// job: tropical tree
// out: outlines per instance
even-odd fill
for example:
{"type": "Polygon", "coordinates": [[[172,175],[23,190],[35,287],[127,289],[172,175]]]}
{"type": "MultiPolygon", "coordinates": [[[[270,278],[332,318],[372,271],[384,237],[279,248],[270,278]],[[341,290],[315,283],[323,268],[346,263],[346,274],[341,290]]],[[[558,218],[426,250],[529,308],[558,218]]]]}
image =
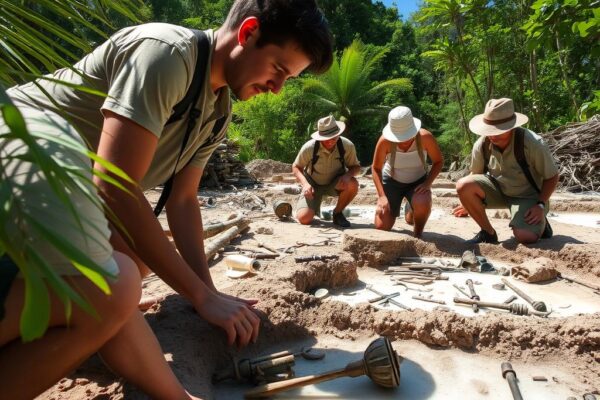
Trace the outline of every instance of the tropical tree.
{"type": "Polygon", "coordinates": [[[325,113],[332,113],[340,120],[347,124],[346,135],[351,136],[353,127],[359,118],[383,115],[389,111],[389,106],[380,104],[380,100],[387,90],[394,89],[409,93],[412,89],[411,81],[407,78],[397,78],[386,80],[382,82],[374,82],[371,77],[376,68],[383,58],[388,50],[388,48],[368,50],[360,41],[356,40],[344,50],[341,56],[336,56],[330,69],[321,76],[304,78],[304,89],[316,106],[325,113]]]}
{"type": "MultiPolygon", "coordinates": [[[[100,163],[112,173],[124,179],[128,179],[124,173],[75,142],[40,134],[33,135],[28,132],[23,117],[7,96],[2,87],[39,77],[60,67],[67,67],[82,54],[91,50],[90,42],[86,39],[90,34],[106,37],[105,31],[116,29],[112,24],[115,16],[137,22],[144,5],[138,0],[91,0],[84,2],[74,0],[26,2],[11,0],[0,0],[0,109],[6,128],[0,134],[0,141],[21,141],[27,148],[26,154],[18,156],[20,160],[36,164],[44,175],[59,199],[80,220],[84,217],[77,214],[70,200],[70,193],[80,191],[86,196],[84,185],[91,182],[78,171],[47,155],[36,141],[40,139],[52,141],[80,152],[100,163]]],[[[78,270],[105,292],[109,294],[109,287],[105,279],[106,273],[86,255],[76,249],[57,234],[53,227],[41,224],[21,205],[17,190],[5,175],[5,165],[14,160],[4,155],[0,161],[0,256],[7,254],[17,265],[25,281],[25,302],[20,324],[22,339],[28,341],[41,337],[47,328],[50,314],[49,288],[55,292],[64,304],[66,316],[70,317],[73,302],[90,313],[96,314],[84,298],[58,275],[28,242],[27,238],[34,234],[45,240],[59,252],[65,255],[78,270]],[[8,231],[6,223],[10,219],[18,228],[18,232],[8,231]],[[34,232],[24,230],[23,225],[29,226],[34,232]]],[[[119,186],[115,180],[95,170],[96,175],[119,186]]],[[[104,94],[82,87],[78,88],[98,95],[104,94]]],[[[104,206],[96,201],[97,208],[104,206]]]]}

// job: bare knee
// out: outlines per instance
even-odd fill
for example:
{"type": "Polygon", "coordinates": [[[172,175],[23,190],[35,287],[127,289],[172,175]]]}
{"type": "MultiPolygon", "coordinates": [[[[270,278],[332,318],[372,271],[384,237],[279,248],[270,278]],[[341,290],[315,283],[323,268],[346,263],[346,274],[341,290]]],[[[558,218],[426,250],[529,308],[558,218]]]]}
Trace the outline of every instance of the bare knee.
{"type": "Polygon", "coordinates": [[[133,260],[123,253],[115,252],[113,255],[119,267],[119,276],[114,280],[110,280],[109,284],[111,291],[110,295],[106,296],[106,299],[103,305],[103,313],[109,318],[113,318],[120,321],[128,319],[132,312],[137,309],[137,306],[141,297],[141,283],[140,274],[136,265],[133,260]]]}
{"type": "Polygon", "coordinates": [[[310,225],[313,220],[315,214],[314,211],[308,208],[303,208],[298,211],[296,217],[299,222],[303,225],[310,225]]]}
{"type": "Polygon", "coordinates": [[[359,184],[356,178],[352,177],[349,182],[346,190],[350,193],[355,194],[353,195],[357,194],[359,188],[359,184]]]}
{"type": "Polygon", "coordinates": [[[536,243],[539,239],[539,235],[538,235],[531,231],[524,229],[513,229],[513,234],[518,243],[525,244],[529,244],[536,243]]]}
{"type": "Polygon", "coordinates": [[[457,193],[460,195],[461,193],[464,194],[473,193],[475,189],[479,185],[469,176],[465,177],[464,177],[457,181],[456,186],[457,193]]]}

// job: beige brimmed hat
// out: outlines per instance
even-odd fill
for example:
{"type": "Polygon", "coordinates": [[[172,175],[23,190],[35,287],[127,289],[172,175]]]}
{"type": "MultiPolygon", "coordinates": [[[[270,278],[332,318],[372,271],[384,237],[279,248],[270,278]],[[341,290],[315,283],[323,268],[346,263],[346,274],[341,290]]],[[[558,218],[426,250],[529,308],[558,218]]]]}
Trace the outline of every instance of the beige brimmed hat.
{"type": "Polygon", "coordinates": [[[499,99],[490,99],[486,105],[484,113],[476,116],[471,119],[469,123],[469,129],[476,134],[482,136],[493,136],[502,134],[515,128],[525,124],[529,121],[527,116],[514,111],[514,105],[512,99],[505,98],[499,99]]]}
{"type": "Polygon", "coordinates": [[[344,122],[336,121],[332,115],[319,119],[317,125],[318,130],[311,135],[312,138],[318,141],[322,141],[329,140],[336,137],[341,135],[345,129],[346,126],[344,122]]]}
{"type": "Polygon", "coordinates": [[[418,119],[413,117],[410,108],[403,106],[398,106],[390,111],[388,115],[388,123],[383,129],[382,134],[385,139],[392,142],[401,142],[406,141],[414,137],[419,132],[421,125],[421,121],[418,119]]]}

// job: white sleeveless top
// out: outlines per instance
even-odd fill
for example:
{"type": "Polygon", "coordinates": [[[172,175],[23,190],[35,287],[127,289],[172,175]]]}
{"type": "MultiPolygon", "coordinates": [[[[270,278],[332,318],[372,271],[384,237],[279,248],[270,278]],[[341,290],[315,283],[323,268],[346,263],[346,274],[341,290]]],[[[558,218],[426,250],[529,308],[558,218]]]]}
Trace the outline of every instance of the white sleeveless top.
{"type": "MultiPolygon", "coordinates": [[[[427,173],[419,156],[417,150],[416,140],[415,139],[406,153],[396,148],[395,165],[391,167],[391,153],[388,154],[384,165],[383,172],[384,176],[388,176],[401,183],[411,183],[416,181],[422,177],[427,173]]],[[[425,149],[423,149],[423,160],[427,160],[427,153],[425,149]]]]}

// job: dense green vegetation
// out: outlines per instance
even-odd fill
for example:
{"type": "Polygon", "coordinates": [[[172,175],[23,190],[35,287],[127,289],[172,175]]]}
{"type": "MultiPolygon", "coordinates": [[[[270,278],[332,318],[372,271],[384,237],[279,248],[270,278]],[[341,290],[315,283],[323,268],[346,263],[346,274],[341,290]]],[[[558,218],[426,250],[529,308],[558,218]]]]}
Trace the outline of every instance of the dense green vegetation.
{"type": "MultiPolygon", "coordinates": [[[[474,138],[467,128],[468,119],[483,110],[488,98],[513,97],[518,110],[529,115],[531,129],[542,132],[574,120],[584,119],[600,111],[600,2],[596,0],[503,0],[492,2],[477,0],[426,0],[416,14],[404,22],[400,17],[401,10],[368,0],[321,0],[320,4],[329,19],[336,42],[337,63],[325,77],[305,76],[285,89],[280,96],[265,95],[235,107],[235,117],[230,136],[242,145],[242,157],[246,159],[267,157],[290,162],[301,144],[307,140],[317,118],[330,113],[350,124],[349,136],[356,143],[362,163],[369,163],[376,140],[386,121],[386,110],[400,104],[407,105],[439,139],[448,161],[468,153],[474,138]]],[[[190,1],[168,2],[168,8],[159,0],[150,1],[153,19],[198,26],[219,26],[231,1],[199,2],[190,1]]]]}

